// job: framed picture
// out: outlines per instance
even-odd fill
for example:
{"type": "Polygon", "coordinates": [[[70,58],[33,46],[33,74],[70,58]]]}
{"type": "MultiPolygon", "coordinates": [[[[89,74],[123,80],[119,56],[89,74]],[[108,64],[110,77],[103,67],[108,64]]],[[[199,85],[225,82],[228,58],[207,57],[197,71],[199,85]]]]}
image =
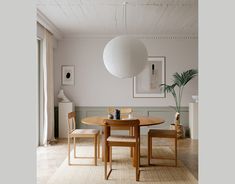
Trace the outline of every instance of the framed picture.
{"type": "Polygon", "coordinates": [[[62,68],[61,74],[62,76],[62,80],[61,78],[62,82],[62,85],[74,85],[74,66],[63,65],[62,68]]]}
{"type": "Polygon", "coordinates": [[[165,83],[165,69],[166,57],[162,56],[148,56],[148,61],[144,70],[133,79],[133,96],[134,98],[143,97],[147,97],[154,98],[158,97],[161,98],[165,98],[165,92],[160,88],[160,84],[165,83]]]}

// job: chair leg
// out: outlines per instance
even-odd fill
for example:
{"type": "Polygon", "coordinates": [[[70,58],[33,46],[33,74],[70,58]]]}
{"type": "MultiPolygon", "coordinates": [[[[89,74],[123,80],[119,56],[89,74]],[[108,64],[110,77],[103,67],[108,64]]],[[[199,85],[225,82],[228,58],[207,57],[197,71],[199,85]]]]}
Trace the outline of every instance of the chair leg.
{"type": "MultiPolygon", "coordinates": [[[[133,147],[130,147],[130,157],[133,158],[133,147]]],[[[129,134],[131,136],[133,136],[133,127],[130,127],[129,134]]]]}
{"type": "Polygon", "coordinates": [[[97,147],[98,145],[98,157],[100,160],[100,133],[96,136],[98,136],[97,143],[98,141],[97,147]]]}
{"type": "Polygon", "coordinates": [[[139,168],[141,164],[140,159],[141,156],[140,151],[140,144],[139,142],[138,151],[138,164],[139,162],[138,166],[139,168]]]}
{"type": "Polygon", "coordinates": [[[109,179],[107,177],[107,157],[108,153],[107,149],[108,151],[108,147],[109,146],[105,145],[105,149],[104,158],[104,172],[105,180],[109,179]]]}
{"type": "Polygon", "coordinates": [[[138,142],[135,147],[135,151],[136,163],[136,181],[139,181],[139,147],[138,142]]]}
{"type": "Polygon", "coordinates": [[[177,167],[177,138],[175,138],[175,167],[177,167]]]}
{"type": "Polygon", "coordinates": [[[109,158],[110,168],[110,172],[112,169],[112,146],[110,146],[109,151],[110,149],[109,154],[109,158]]]}
{"type": "Polygon", "coordinates": [[[150,159],[153,158],[153,143],[152,145],[153,141],[153,137],[150,137],[150,159]]]}
{"type": "Polygon", "coordinates": [[[96,167],[97,165],[97,135],[95,135],[94,138],[94,163],[96,167]]]}
{"type": "Polygon", "coordinates": [[[74,136],[74,158],[76,158],[76,138],[74,136]]]}
{"type": "Polygon", "coordinates": [[[68,165],[70,165],[70,137],[68,137],[68,165]]]}
{"type": "Polygon", "coordinates": [[[148,152],[147,157],[148,161],[148,165],[150,165],[150,153],[151,147],[150,140],[151,138],[149,134],[148,135],[148,152]]]}
{"type": "Polygon", "coordinates": [[[131,147],[133,148],[133,162],[132,160],[133,167],[136,167],[137,157],[135,156],[137,156],[135,147],[131,147]]]}

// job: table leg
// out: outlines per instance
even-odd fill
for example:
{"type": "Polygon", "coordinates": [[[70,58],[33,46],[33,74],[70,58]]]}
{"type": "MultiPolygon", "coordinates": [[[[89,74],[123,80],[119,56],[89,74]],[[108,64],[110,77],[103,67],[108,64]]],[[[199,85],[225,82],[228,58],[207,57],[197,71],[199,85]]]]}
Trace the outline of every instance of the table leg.
{"type": "MultiPolygon", "coordinates": [[[[104,128],[103,126],[102,133],[102,160],[104,163],[105,153],[105,139],[104,132],[104,128]]],[[[108,148],[107,155],[107,162],[109,162],[109,153],[110,155],[109,150],[108,148]]],[[[110,135],[110,128],[109,131],[107,133],[107,137],[111,136],[110,135]]]]}
{"type": "MultiPolygon", "coordinates": [[[[137,156],[136,152],[136,148],[135,150],[133,146],[132,149],[134,154],[133,157],[133,164],[132,162],[133,167],[136,167],[137,161],[136,154],[137,156]]],[[[140,162],[140,146],[141,142],[140,141],[140,137],[139,139],[139,146],[137,150],[139,155],[139,161],[138,159],[139,163],[139,167],[141,165],[140,162]]],[[[139,130],[139,137],[140,135],[140,128],[139,130]]],[[[133,137],[134,135],[134,130],[133,132],[133,137]]]]}

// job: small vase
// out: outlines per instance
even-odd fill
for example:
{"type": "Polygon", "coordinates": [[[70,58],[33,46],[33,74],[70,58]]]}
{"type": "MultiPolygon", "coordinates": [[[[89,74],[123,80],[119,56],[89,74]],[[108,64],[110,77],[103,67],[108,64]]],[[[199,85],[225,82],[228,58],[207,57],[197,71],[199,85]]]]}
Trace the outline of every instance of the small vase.
{"type": "Polygon", "coordinates": [[[112,113],[108,114],[108,119],[113,119],[115,117],[111,114],[112,113]]]}
{"type": "Polygon", "coordinates": [[[115,109],[114,118],[114,119],[119,120],[120,120],[120,110],[119,109],[115,109]]]}

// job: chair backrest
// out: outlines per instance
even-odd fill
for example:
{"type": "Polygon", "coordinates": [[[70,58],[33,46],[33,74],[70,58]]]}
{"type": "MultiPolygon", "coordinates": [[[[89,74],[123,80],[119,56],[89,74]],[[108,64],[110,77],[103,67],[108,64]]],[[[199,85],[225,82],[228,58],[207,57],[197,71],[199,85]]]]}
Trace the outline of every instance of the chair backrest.
{"type": "Polygon", "coordinates": [[[104,132],[105,136],[106,137],[108,133],[108,130],[109,132],[111,127],[116,127],[121,128],[119,127],[128,128],[130,129],[132,126],[134,129],[134,137],[139,138],[140,132],[140,126],[139,128],[140,121],[138,119],[126,120],[119,120],[105,119],[104,122],[105,128],[104,132]]]}
{"type": "Polygon", "coordinates": [[[133,112],[132,109],[133,108],[121,108],[120,110],[121,114],[129,114],[133,112]]]}
{"type": "MultiPolygon", "coordinates": [[[[121,108],[120,110],[121,118],[128,118],[128,115],[132,113],[133,112],[132,108],[121,108]]],[[[107,112],[113,114],[115,112],[115,108],[113,107],[108,107],[108,108],[107,112]]]]}
{"type": "Polygon", "coordinates": [[[74,130],[76,129],[76,120],[75,122],[76,116],[76,112],[72,112],[68,113],[68,134],[69,134],[74,130]]]}

